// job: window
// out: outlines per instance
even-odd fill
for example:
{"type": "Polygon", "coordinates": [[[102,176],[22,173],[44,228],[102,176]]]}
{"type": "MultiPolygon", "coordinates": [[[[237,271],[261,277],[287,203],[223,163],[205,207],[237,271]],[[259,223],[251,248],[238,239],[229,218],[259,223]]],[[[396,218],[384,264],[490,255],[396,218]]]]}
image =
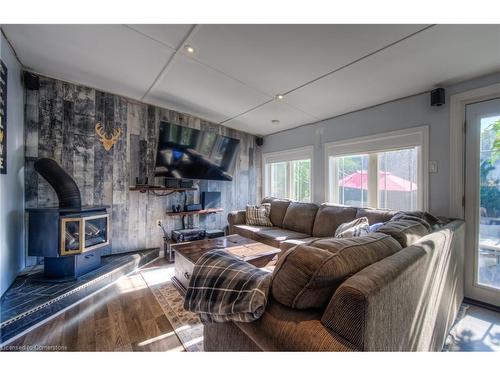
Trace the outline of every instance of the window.
{"type": "Polygon", "coordinates": [[[306,202],[311,202],[312,186],[312,155],[313,151],[312,147],[307,147],[281,152],[264,154],[263,158],[264,162],[264,185],[265,195],[279,198],[283,198],[306,202]]]}
{"type": "Polygon", "coordinates": [[[354,206],[358,206],[362,207],[367,206],[368,198],[368,184],[367,173],[368,155],[354,155],[350,156],[337,157],[334,161],[336,165],[336,171],[332,172],[337,174],[338,198],[338,203],[354,206]]]}
{"type": "Polygon", "coordinates": [[[427,185],[426,170],[427,160],[425,156],[427,152],[427,127],[421,127],[402,131],[332,143],[325,145],[327,165],[327,200],[331,202],[353,206],[370,207],[404,210],[422,210],[427,208],[427,185]]]}
{"type": "Polygon", "coordinates": [[[417,210],[417,194],[418,186],[417,182],[418,156],[418,147],[377,153],[377,166],[378,180],[378,195],[377,206],[381,208],[408,210],[417,210]]]}

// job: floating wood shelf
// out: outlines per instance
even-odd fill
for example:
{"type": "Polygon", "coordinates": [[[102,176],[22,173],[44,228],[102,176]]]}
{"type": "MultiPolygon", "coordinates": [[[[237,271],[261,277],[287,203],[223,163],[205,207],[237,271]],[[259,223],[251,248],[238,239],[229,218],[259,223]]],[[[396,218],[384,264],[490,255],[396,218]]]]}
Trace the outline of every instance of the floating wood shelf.
{"type": "Polygon", "coordinates": [[[196,215],[202,215],[214,213],[222,212],[225,210],[222,208],[213,208],[209,209],[193,211],[171,212],[167,212],[166,215],[169,216],[177,216],[196,215]]]}
{"type": "Polygon", "coordinates": [[[138,191],[142,193],[151,192],[172,193],[176,192],[195,191],[198,189],[196,188],[170,188],[158,186],[132,186],[128,189],[131,191],[138,191]]]}

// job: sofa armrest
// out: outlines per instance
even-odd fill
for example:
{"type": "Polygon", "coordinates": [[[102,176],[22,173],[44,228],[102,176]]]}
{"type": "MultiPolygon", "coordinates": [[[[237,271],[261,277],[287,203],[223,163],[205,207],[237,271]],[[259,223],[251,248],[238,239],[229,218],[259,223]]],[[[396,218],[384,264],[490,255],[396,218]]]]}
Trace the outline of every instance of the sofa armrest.
{"type": "Polygon", "coordinates": [[[403,249],[395,254],[367,267],[344,282],[335,292],[321,319],[322,323],[336,333],[356,346],[359,351],[440,351],[457,313],[463,298],[463,258],[464,226],[462,221],[456,220],[440,230],[429,234],[413,245],[403,249]]]}
{"type": "Polygon", "coordinates": [[[229,226],[229,234],[234,234],[234,225],[241,225],[246,223],[246,211],[244,210],[241,210],[237,211],[233,211],[229,213],[227,219],[229,226]]]}

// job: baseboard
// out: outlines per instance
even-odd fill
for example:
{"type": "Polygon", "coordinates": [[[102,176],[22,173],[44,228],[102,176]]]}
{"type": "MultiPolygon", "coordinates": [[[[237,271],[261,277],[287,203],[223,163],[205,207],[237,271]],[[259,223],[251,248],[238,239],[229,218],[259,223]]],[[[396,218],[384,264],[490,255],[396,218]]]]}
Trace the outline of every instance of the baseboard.
{"type": "Polygon", "coordinates": [[[472,299],[465,297],[463,301],[464,303],[468,304],[473,305],[487,309],[500,313],[500,307],[498,306],[483,302],[472,299]]]}

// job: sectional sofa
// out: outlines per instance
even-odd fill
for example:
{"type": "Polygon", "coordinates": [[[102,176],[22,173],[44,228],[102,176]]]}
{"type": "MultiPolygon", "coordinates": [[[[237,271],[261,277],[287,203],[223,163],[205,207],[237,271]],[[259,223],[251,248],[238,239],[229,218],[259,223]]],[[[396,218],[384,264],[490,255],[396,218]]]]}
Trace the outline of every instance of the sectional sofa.
{"type": "Polygon", "coordinates": [[[271,204],[270,217],[273,227],[250,226],[245,224],[245,210],[229,213],[230,232],[281,248],[282,252],[272,274],[272,286],[266,311],[260,319],[251,323],[230,322],[205,324],[204,346],[207,351],[395,351],[440,351],[463,298],[463,268],[464,222],[460,220],[438,220],[423,213],[405,214],[391,211],[323,204],[319,205],[267,198],[262,201],[271,204]],[[334,238],[336,228],[341,224],[363,216],[368,218],[370,224],[385,223],[367,236],[353,238],[334,238]]]}

